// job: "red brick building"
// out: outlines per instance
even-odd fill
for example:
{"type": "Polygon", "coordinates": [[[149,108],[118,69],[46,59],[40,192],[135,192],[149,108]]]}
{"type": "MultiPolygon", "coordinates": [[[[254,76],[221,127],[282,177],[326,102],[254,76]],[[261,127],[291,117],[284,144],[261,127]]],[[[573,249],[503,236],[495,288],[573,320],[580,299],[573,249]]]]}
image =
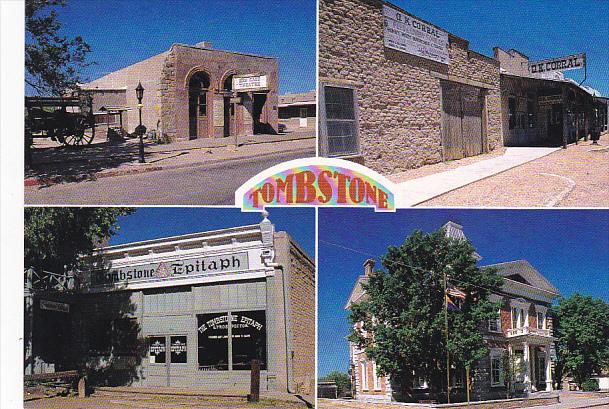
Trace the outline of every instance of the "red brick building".
{"type": "MultiPolygon", "coordinates": [[[[276,133],[278,116],[278,62],[277,58],[213,49],[207,41],[195,45],[173,44],[169,50],[157,55],[104,76],[80,87],[93,93],[93,107],[96,115],[107,115],[108,111],[126,110],[122,117],[122,128],[132,133],[139,122],[135,89],[140,81],[145,90],[143,99],[142,120],[146,127],[169,140],[252,135],[258,133],[276,133]]],[[[111,124],[118,125],[120,116],[112,115],[107,118],[111,124]]]]}
{"type": "MultiPolygon", "coordinates": [[[[528,262],[524,260],[518,260],[486,266],[480,268],[493,267],[505,279],[501,294],[491,294],[491,300],[502,304],[495,320],[481,323],[480,327],[490,355],[478,361],[472,372],[473,381],[472,400],[498,399],[507,397],[508,382],[505,378],[504,363],[504,356],[510,356],[514,365],[514,379],[511,386],[510,396],[521,396],[540,391],[550,391],[554,389],[553,378],[554,343],[552,318],[549,312],[553,300],[559,297],[559,292],[547,279],[528,262]]],[[[350,342],[349,348],[353,390],[357,400],[423,400],[432,398],[427,380],[415,374],[410,396],[406,397],[403,392],[392,387],[390,378],[376,376],[376,363],[368,358],[355,344],[350,342]]],[[[364,273],[357,280],[345,308],[349,309],[351,304],[361,301],[366,295],[362,285],[366,283],[374,269],[374,260],[365,260],[364,265],[364,273]]],[[[453,370],[451,384],[451,393],[465,395],[465,374],[453,370]]],[[[454,222],[448,222],[444,226],[447,236],[458,239],[465,239],[462,227],[454,222]]]]}

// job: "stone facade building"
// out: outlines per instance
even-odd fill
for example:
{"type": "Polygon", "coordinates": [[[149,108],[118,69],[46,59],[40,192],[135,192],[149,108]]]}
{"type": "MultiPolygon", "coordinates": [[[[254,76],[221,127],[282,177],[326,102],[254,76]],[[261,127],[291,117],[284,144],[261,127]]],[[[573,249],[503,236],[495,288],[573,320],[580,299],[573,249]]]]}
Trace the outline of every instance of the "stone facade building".
{"type": "MultiPolygon", "coordinates": [[[[524,259],[480,267],[496,269],[497,273],[505,279],[500,294],[491,294],[491,300],[501,305],[495,320],[481,323],[480,328],[490,354],[476,363],[471,374],[473,381],[472,400],[504,399],[507,395],[508,383],[504,372],[505,357],[508,356],[514,367],[514,378],[511,384],[510,396],[523,396],[539,391],[550,391],[554,389],[553,379],[554,341],[552,319],[550,309],[553,301],[560,295],[557,289],[538,271],[524,259]]],[[[389,378],[376,375],[376,363],[350,341],[349,348],[353,390],[357,400],[379,400],[383,401],[404,400],[416,401],[433,399],[427,380],[416,376],[408,395],[397,389],[389,378]]],[[[374,260],[365,260],[364,273],[357,280],[345,308],[349,309],[352,304],[365,299],[366,295],[362,285],[366,283],[374,269],[374,260]]],[[[458,398],[465,398],[465,374],[455,370],[452,374],[451,394],[458,398]]],[[[466,239],[462,226],[449,221],[443,228],[448,236],[457,239],[466,239]]],[[[357,323],[354,328],[360,329],[357,323]]]]}
{"type": "Polygon", "coordinates": [[[173,44],[169,50],[145,60],[106,75],[89,83],[81,85],[81,89],[92,93],[94,114],[102,116],[101,123],[108,119],[117,126],[117,110],[127,110],[122,117],[122,127],[131,134],[139,123],[137,102],[135,89],[140,81],[144,88],[142,120],[146,127],[169,140],[251,135],[257,133],[277,133],[278,77],[278,60],[274,58],[214,49],[206,41],[195,45],[173,44]],[[110,118],[106,117],[108,111],[114,112],[110,118]]]}
{"type": "MultiPolygon", "coordinates": [[[[533,74],[529,72],[529,57],[514,49],[506,51],[495,47],[494,52],[495,59],[501,64],[502,126],[505,146],[557,146],[583,139],[587,140],[593,132],[603,132],[606,128],[607,105],[602,102],[598,92],[565,77],[561,71],[546,72],[541,74],[533,74]]],[[[585,63],[579,60],[580,65],[585,63]]]]}
{"type": "Polygon", "coordinates": [[[489,152],[503,145],[501,129],[501,108],[499,62],[471,50],[468,41],[414,16],[396,6],[379,0],[320,0],[319,5],[319,102],[320,109],[319,136],[320,151],[323,156],[338,157],[355,160],[383,174],[389,174],[424,165],[489,152]],[[410,37],[411,43],[405,42],[410,37]]]}
{"type": "Polygon", "coordinates": [[[150,240],[100,248],[91,260],[80,290],[68,296],[64,293],[32,294],[25,305],[34,305],[33,346],[29,352],[47,365],[37,364],[38,372],[87,368],[92,384],[127,385],[146,387],[189,387],[210,391],[238,393],[249,393],[251,361],[255,359],[261,363],[261,390],[313,394],[315,372],[315,263],[286,232],[277,232],[269,219],[265,219],[259,224],[150,240]],[[42,304],[51,302],[65,306],[64,311],[40,311],[42,304]],[[53,349],[53,355],[40,354],[46,349],[53,349]]]}

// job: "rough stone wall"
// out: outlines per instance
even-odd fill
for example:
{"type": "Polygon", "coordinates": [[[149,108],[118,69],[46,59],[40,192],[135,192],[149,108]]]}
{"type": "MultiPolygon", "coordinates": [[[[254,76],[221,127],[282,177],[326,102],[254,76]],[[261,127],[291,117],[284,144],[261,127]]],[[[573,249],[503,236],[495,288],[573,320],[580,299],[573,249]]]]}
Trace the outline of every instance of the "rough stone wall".
{"type": "MultiPolygon", "coordinates": [[[[167,87],[167,96],[163,101],[172,107],[163,111],[163,123],[167,124],[165,133],[181,140],[189,137],[188,82],[191,76],[198,71],[203,71],[208,74],[210,81],[210,91],[212,95],[208,100],[208,120],[211,122],[209,136],[216,137],[223,137],[223,118],[221,125],[218,121],[223,116],[223,96],[217,92],[223,89],[223,82],[229,74],[256,74],[267,75],[268,87],[271,91],[267,94],[266,109],[269,125],[273,131],[277,132],[278,78],[278,60],[274,58],[257,56],[178,44],[174,44],[170,51],[171,59],[168,59],[164,73],[164,83],[167,87]],[[214,125],[214,112],[219,115],[214,125]]],[[[246,97],[243,105],[237,105],[236,118],[240,123],[237,127],[239,135],[249,135],[253,134],[250,104],[246,97]]]]}
{"type": "Polygon", "coordinates": [[[294,242],[290,240],[290,261],[289,286],[289,296],[291,331],[291,343],[293,354],[292,362],[293,368],[293,384],[295,393],[315,393],[315,313],[316,309],[315,298],[315,265],[298,247],[294,242]]]}
{"type": "Polygon", "coordinates": [[[498,62],[470,51],[467,42],[451,35],[449,52],[451,62],[449,66],[384,47],[382,2],[377,0],[321,0],[319,6],[319,75],[321,83],[356,86],[359,111],[359,133],[360,149],[365,165],[385,175],[443,160],[441,129],[441,97],[440,78],[460,78],[464,81],[476,81],[490,87],[486,97],[488,151],[502,145],[498,62]]]}
{"type": "Polygon", "coordinates": [[[157,129],[157,124],[160,119],[161,101],[161,96],[160,79],[167,52],[164,52],[157,55],[104,76],[89,83],[83,84],[83,88],[88,89],[112,89],[125,88],[125,101],[130,110],[123,115],[125,128],[129,132],[133,132],[139,123],[139,115],[137,107],[137,101],[135,89],[140,81],[145,90],[142,102],[143,106],[142,111],[142,123],[146,126],[148,130],[157,129]]]}
{"type": "Polygon", "coordinates": [[[163,66],[160,83],[161,103],[161,131],[164,136],[170,140],[176,139],[176,125],[175,120],[176,116],[175,109],[175,95],[176,79],[175,64],[176,56],[173,47],[167,55],[163,66]]]}

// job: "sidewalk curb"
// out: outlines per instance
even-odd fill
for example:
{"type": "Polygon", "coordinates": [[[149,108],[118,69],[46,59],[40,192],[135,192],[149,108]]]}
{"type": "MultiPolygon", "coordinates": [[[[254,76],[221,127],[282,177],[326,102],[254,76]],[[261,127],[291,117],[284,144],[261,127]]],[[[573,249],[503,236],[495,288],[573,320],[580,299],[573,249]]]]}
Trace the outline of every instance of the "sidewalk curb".
{"type": "Polygon", "coordinates": [[[24,187],[43,186],[50,186],[61,183],[78,182],[88,180],[93,180],[103,178],[139,174],[162,170],[170,170],[209,165],[211,166],[223,163],[237,162],[249,159],[254,157],[261,158],[270,156],[283,155],[292,153],[305,152],[311,148],[300,148],[291,150],[266,153],[258,155],[225,159],[213,159],[208,161],[204,161],[162,166],[155,166],[141,165],[146,166],[139,169],[130,169],[103,171],[90,174],[91,175],[82,174],[69,177],[59,177],[44,178],[32,177],[24,179],[24,187]]]}

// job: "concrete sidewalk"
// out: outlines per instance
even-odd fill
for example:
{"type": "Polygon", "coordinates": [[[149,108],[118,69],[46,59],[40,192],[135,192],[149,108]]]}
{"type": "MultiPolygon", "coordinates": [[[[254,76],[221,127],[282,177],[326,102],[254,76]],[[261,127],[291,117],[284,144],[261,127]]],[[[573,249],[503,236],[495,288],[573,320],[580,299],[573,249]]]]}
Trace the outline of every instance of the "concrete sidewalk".
{"type": "Polygon", "coordinates": [[[396,207],[411,207],[453,190],[494,175],[539,158],[544,157],[562,148],[510,147],[502,155],[447,171],[426,176],[396,184],[397,188],[395,192],[396,200],[396,207]]]}
{"type": "Polygon", "coordinates": [[[61,148],[44,149],[36,153],[33,166],[25,174],[25,186],[46,186],[66,182],[72,182],[170,169],[214,164],[254,157],[258,158],[279,153],[293,153],[302,152],[303,157],[315,152],[315,136],[308,134],[288,135],[256,135],[251,139],[239,141],[245,144],[236,147],[224,139],[219,141],[205,140],[182,141],[167,145],[158,145],[147,142],[145,149],[146,164],[138,163],[138,141],[130,140],[120,144],[94,145],[77,150],[61,148]]]}

